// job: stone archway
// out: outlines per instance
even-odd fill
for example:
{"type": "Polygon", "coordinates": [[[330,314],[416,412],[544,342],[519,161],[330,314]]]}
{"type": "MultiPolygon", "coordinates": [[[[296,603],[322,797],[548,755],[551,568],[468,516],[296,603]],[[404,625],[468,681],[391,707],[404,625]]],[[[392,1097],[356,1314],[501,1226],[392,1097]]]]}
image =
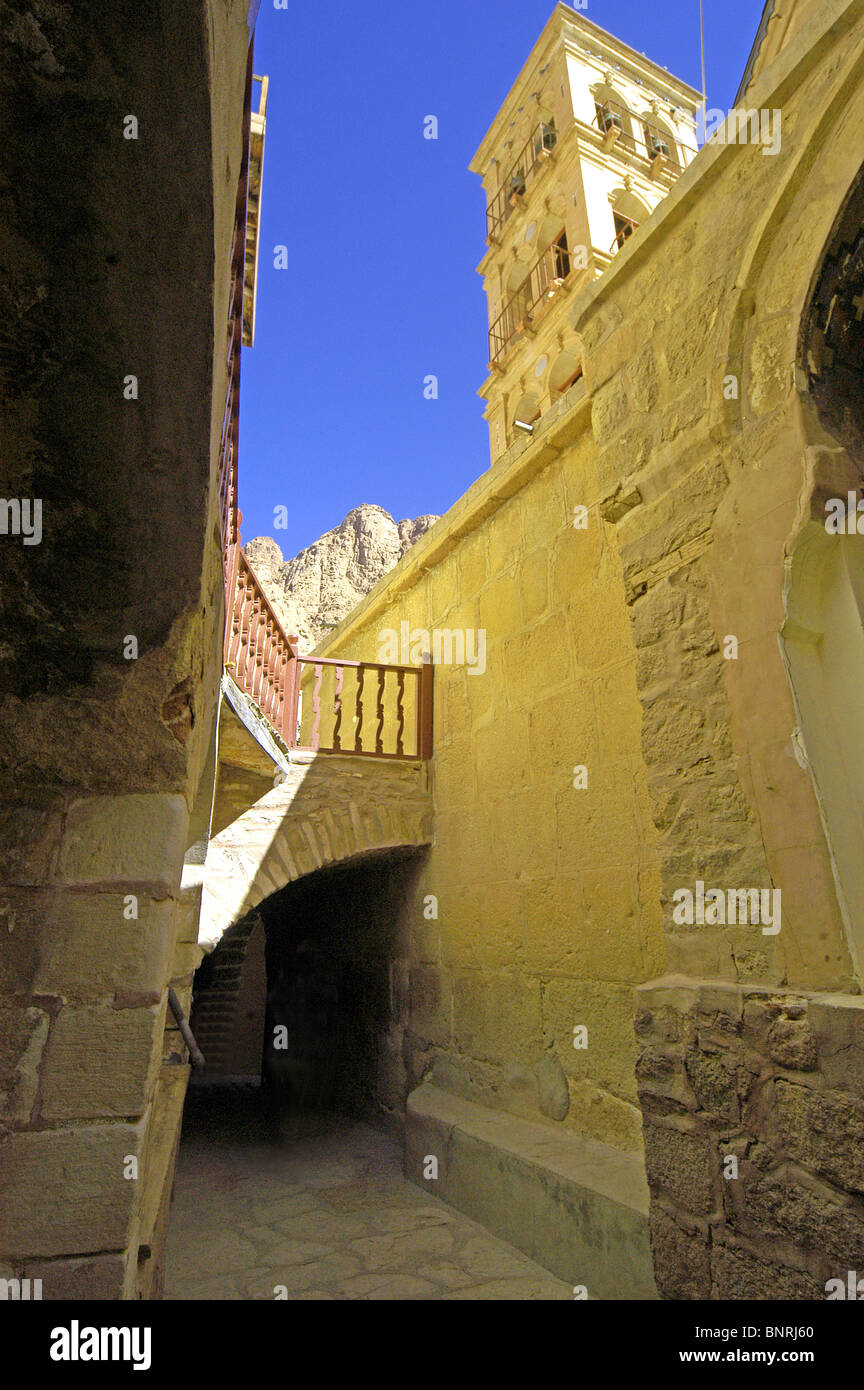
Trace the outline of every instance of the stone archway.
{"type": "Polygon", "coordinates": [[[432,843],[432,799],[426,765],[328,754],[292,763],[290,775],[210,840],[202,873],[202,895],[198,940],[205,950],[213,950],[227,930],[282,887],[320,869],[374,852],[424,847],[432,843]]]}
{"type": "Polygon", "coordinates": [[[336,755],[323,755],[292,764],[290,775],[211,839],[202,871],[198,944],[212,953],[197,972],[192,1028],[206,1060],[206,1075],[257,1075],[260,1070],[266,989],[265,928],[268,906],[290,886],[338,867],[354,866],[360,874],[370,861],[399,859],[430,845],[432,838],[432,804],[425,765],[336,755]]]}

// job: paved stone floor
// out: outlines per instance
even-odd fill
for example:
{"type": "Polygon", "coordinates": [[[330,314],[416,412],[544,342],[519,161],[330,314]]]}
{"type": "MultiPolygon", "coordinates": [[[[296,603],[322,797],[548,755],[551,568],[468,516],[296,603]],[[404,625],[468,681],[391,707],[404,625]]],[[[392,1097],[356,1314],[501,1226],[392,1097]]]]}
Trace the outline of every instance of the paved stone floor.
{"type": "Polygon", "coordinates": [[[289,1300],[572,1300],[572,1289],[512,1247],[401,1176],[399,1143],[367,1125],[335,1117],[267,1122],[255,1087],[228,1084],[189,1089],[169,1232],[164,1297],[168,1299],[275,1299],[277,1286],[284,1286],[289,1300]]]}

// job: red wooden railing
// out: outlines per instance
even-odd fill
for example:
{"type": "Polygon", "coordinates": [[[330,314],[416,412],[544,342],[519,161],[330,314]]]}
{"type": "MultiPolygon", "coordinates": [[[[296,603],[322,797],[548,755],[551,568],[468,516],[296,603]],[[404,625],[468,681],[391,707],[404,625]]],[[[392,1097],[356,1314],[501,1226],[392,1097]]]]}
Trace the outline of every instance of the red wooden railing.
{"type": "Polygon", "coordinates": [[[298,656],[297,634],[286,634],[241,546],[237,472],[240,373],[245,269],[252,77],[250,49],[245,112],[244,159],[239,178],[230,266],[231,279],[226,353],[227,385],[220,439],[217,490],[225,591],[224,666],[240,688],[255,704],[289,749],[413,760],[432,757],[432,666],[411,667],[298,656]],[[310,698],[303,718],[301,690],[302,667],[313,668],[306,684],[310,698]],[[355,686],[351,714],[345,710],[346,673],[355,686]],[[333,676],[336,686],[321,705],[325,671],[333,676]],[[413,699],[406,699],[407,687],[413,686],[413,699]],[[367,677],[377,672],[367,691],[367,677]],[[374,684],[374,711],[370,700],[374,684]],[[308,742],[300,742],[305,729],[308,742]]]}
{"type": "Polygon", "coordinates": [[[298,655],[296,634],[287,634],[275,615],[248,559],[238,548],[235,591],[225,637],[224,662],[226,670],[263,713],[289,749],[411,760],[428,759],[432,751],[432,665],[404,666],[321,657],[302,657],[298,655]],[[325,674],[332,686],[322,700],[325,674]],[[301,683],[307,700],[301,700],[301,683]],[[304,680],[303,668],[310,668],[304,680]]]}
{"type": "Polygon", "coordinates": [[[287,745],[292,746],[296,738],[297,680],[296,634],[287,635],[273,611],[249,561],[238,545],[236,556],[236,579],[232,605],[226,625],[223,664],[242,691],[251,698],[287,745]]]}

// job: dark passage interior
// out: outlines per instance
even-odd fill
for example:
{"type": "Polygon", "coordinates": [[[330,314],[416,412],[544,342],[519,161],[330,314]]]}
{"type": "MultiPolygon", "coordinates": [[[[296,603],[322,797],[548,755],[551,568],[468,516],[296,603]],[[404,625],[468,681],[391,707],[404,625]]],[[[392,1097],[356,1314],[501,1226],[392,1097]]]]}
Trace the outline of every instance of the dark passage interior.
{"type": "Polygon", "coordinates": [[[208,1066],[192,1078],[195,1088],[217,1079],[260,1077],[264,1110],[280,1131],[289,1117],[313,1114],[339,1114],[400,1126],[409,1083],[404,1054],[409,1002],[408,933],[411,913],[418,909],[414,887],[418,865],[417,851],[388,851],[320,871],[285,887],[230,929],[196,974],[191,1024],[208,1066]]]}

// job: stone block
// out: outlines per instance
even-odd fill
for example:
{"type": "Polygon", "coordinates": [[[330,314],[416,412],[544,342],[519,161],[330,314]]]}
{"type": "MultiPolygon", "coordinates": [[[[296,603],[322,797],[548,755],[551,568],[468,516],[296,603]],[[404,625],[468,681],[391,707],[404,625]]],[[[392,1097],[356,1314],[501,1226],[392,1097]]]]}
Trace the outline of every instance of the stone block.
{"type": "Polygon", "coordinates": [[[596,444],[601,448],[608,443],[622,426],[627,416],[629,408],[623,384],[620,377],[616,377],[595,392],[592,403],[592,426],[596,444]]]}
{"type": "Polygon", "coordinates": [[[501,506],[495,516],[494,525],[490,526],[487,531],[489,578],[497,576],[518,563],[524,548],[522,532],[522,517],[518,499],[513,499],[501,506]]]}
{"type": "Polygon", "coordinates": [[[0,1003],[0,1116],[6,1123],[23,1124],[30,1118],[38,1088],[39,1067],[49,1028],[49,1015],[45,1010],[20,1004],[0,1003]]]}
{"type": "Polygon", "coordinates": [[[410,1014],[413,1032],[428,1042],[446,1044],[450,1037],[450,1011],[449,988],[446,974],[438,966],[418,963],[412,966],[410,977],[410,1014]]]}
{"type": "Polygon", "coordinates": [[[44,1301],[112,1301],[122,1299],[124,1295],[127,1269],[125,1257],[117,1253],[95,1255],[91,1257],[29,1262],[25,1267],[25,1277],[42,1279],[42,1296],[44,1301]]]}
{"type": "Polygon", "coordinates": [[[791,1070],[812,1071],[818,1068],[818,1059],[815,1035],[809,1023],[803,1019],[777,1018],[768,1032],[768,1049],[771,1059],[780,1066],[791,1070]]]}
{"type": "Polygon", "coordinates": [[[53,878],[59,856],[63,822],[60,810],[7,802],[0,808],[0,880],[7,888],[13,885],[34,886],[49,883],[53,878]]]}
{"type": "Polygon", "coordinates": [[[846,1269],[864,1269],[864,1205],[839,1204],[827,1190],[819,1190],[780,1176],[765,1174],[744,1167],[741,1171],[741,1211],[737,1218],[742,1230],[753,1236],[788,1237],[799,1247],[831,1259],[836,1266],[846,1269]]]}
{"type": "Polygon", "coordinates": [[[710,1247],[707,1233],[691,1223],[684,1230],[655,1203],[651,1210],[650,1228],[655,1277],[661,1297],[677,1300],[705,1300],[709,1298],[711,1286],[710,1247]]]}
{"type": "Polygon", "coordinates": [[[141,1115],[148,1103],[150,1086],[158,1059],[164,1015],[162,1007],[118,1009],[95,1005],[65,1005],[56,1017],[43,1063],[41,1113],[45,1120],[59,1120],[141,1115]]]}
{"type": "Polygon", "coordinates": [[[807,1168],[852,1193],[864,1193],[864,1106],[839,1095],[822,1093],[778,1078],[775,1089],[777,1123],[787,1151],[807,1168]]]}
{"type": "Polygon", "coordinates": [[[653,1194],[656,1188],[679,1202],[686,1211],[699,1215],[708,1215],[719,1205],[715,1195],[711,1150],[707,1139],[653,1123],[646,1123],[644,1127],[646,1168],[649,1182],[653,1194]]]}
{"type": "Polygon", "coordinates": [[[721,1300],[795,1301],[824,1299],[825,1289],[808,1273],[771,1260],[760,1259],[744,1250],[716,1243],[713,1248],[711,1262],[713,1286],[712,1297],[721,1300]]]}
{"type": "Polygon", "coordinates": [[[453,980],[453,1039],[459,1049],[474,1057],[510,1064],[517,1062],[531,1064],[544,1051],[541,1037],[539,981],[514,973],[492,975],[475,971],[456,973],[453,980]]]}
{"type": "Polygon", "coordinates": [[[734,1124],[739,1121],[741,1110],[741,1102],[747,1097],[752,1077],[736,1054],[723,1049],[704,1046],[690,1049],[685,1056],[685,1067],[689,1083],[700,1110],[707,1112],[714,1118],[734,1124]]]}
{"type": "Polygon", "coordinates": [[[427,1082],[408,1098],[406,1121],[405,1176],[483,1224],[568,1283],[587,1285],[590,1299],[656,1299],[650,1251],[644,1171],[639,1157],[564,1131],[559,1128],[494,1111],[452,1095],[427,1082]],[[438,1181],[423,1181],[422,1160],[428,1153],[439,1157],[438,1181]]]}
{"type": "Polygon", "coordinates": [[[39,961],[43,920],[51,895],[43,891],[24,888],[0,889],[0,995],[30,995],[33,991],[33,985],[39,961]]]}
{"type": "Polygon", "coordinates": [[[537,548],[544,553],[548,553],[556,536],[569,524],[571,518],[567,511],[561,474],[560,464],[555,463],[536,476],[520,495],[524,549],[520,558],[523,564],[525,554],[537,548]]]}
{"type": "MultiPolygon", "coordinates": [[[[554,1044],[566,1075],[576,1080],[589,1079],[597,1086],[631,1101],[636,1099],[634,1068],[636,1047],[631,1028],[632,1006],[632,987],[628,984],[615,984],[605,980],[571,980],[558,978],[544,982],[542,1001],[544,1034],[547,1044],[554,1044]],[[576,1027],[587,1029],[587,1047],[574,1048],[574,1031],[576,1027]]],[[[580,1033],[579,1041],[586,1037],[580,1033]]]]}
{"type": "Polygon", "coordinates": [[[64,884],[87,885],[138,884],[155,897],[170,897],[178,891],[188,824],[187,807],[183,796],[134,794],[122,796],[98,796],[73,803],[67,815],[57,873],[64,884]]]}
{"type": "Polygon", "coordinates": [[[0,1146],[0,1249],[12,1255],[32,1258],[124,1249],[137,1197],[135,1181],[123,1179],[126,1155],[141,1155],[144,1122],[138,1124],[84,1125],[55,1130],[22,1132],[7,1136],[0,1146]]]}
{"type": "Polygon", "coordinates": [[[864,997],[848,995],[825,995],[808,1001],[808,1018],[816,1036],[821,1070],[828,1088],[840,1087],[864,1100],[864,997]]]}
{"type": "Polygon", "coordinates": [[[549,603],[548,553],[547,549],[538,549],[529,553],[523,560],[519,574],[519,582],[522,622],[527,626],[545,613],[549,603]]]}
{"type": "Polygon", "coordinates": [[[467,536],[462,542],[458,550],[458,558],[460,577],[460,591],[466,597],[476,596],[485,584],[489,575],[489,566],[487,554],[487,544],[485,531],[480,531],[467,536]]]}
{"type": "MultiPolygon", "coordinates": [[[[595,581],[602,544],[602,529],[595,512],[589,512],[588,525],[584,528],[573,526],[571,513],[570,523],[556,535],[551,552],[550,578],[552,607],[556,609],[584,600],[585,592],[595,581]]],[[[614,611],[614,604],[609,602],[609,595],[599,595],[600,602],[614,611]]],[[[574,505],[588,505],[583,501],[574,505]]],[[[622,617],[619,611],[615,616],[622,617]]]]}
{"type": "Polygon", "coordinates": [[[541,1112],[549,1119],[560,1121],[566,1118],[570,1107],[570,1097],[566,1074],[554,1049],[547,1052],[541,1060],[534,1064],[533,1070],[537,1085],[538,1101],[541,1112]]]}
{"type": "Polygon", "coordinates": [[[67,999],[96,999],[113,993],[119,981],[128,989],[161,991],[167,982],[174,942],[175,906],[171,899],[159,901],[139,894],[135,905],[127,902],[128,895],[77,891],[55,896],[43,905],[44,919],[33,927],[40,932],[40,964],[34,978],[35,992],[59,995],[67,999]],[[135,907],[137,919],[125,915],[135,907]]]}

